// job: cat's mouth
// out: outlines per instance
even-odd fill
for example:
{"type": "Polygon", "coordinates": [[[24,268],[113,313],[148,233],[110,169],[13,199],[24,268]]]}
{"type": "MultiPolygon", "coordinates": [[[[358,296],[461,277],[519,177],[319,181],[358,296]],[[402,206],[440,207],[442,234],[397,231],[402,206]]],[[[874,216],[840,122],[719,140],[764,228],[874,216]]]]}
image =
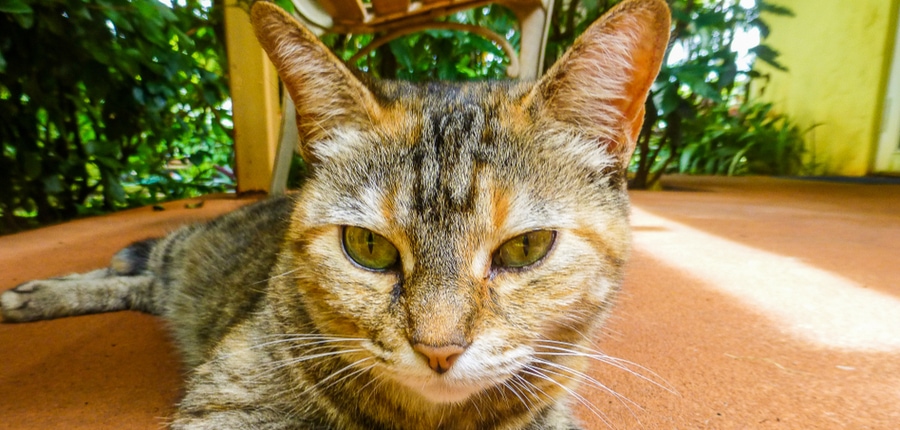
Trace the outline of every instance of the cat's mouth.
{"type": "Polygon", "coordinates": [[[507,384],[527,367],[533,353],[532,348],[522,345],[516,348],[508,349],[503,348],[502,342],[491,342],[492,336],[482,336],[480,340],[474,342],[446,369],[437,369],[411,348],[403,353],[383,354],[374,354],[383,358],[373,369],[376,378],[389,380],[397,384],[396,388],[414,397],[420,397],[431,403],[438,404],[462,403],[493,388],[507,384]]]}
{"type": "Polygon", "coordinates": [[[400,385],[436,404],[457,403],[463,402],[480,393],[507,382],[511,378],[522,368],[523,364],[515,360],[499,360],[491,365],[486,364],[487,359],[481,360],[472,360],[471,357],[465,357],[470,359],[459,360],[447,373],[439,374],[428,369],[403,369],[391,368],[385,369],[388,377],[400,385]]]}
{"type": "Polygon", "coordinates": [[[433,403],[460,403],[479,393],[503,382],[506,378],[502,378],[498,380],[484,379],[465,379],[449,377],[445,375],[436,375],[423,378],[415,377],[392,377],[395,381],[413,391],[433,403]]]}

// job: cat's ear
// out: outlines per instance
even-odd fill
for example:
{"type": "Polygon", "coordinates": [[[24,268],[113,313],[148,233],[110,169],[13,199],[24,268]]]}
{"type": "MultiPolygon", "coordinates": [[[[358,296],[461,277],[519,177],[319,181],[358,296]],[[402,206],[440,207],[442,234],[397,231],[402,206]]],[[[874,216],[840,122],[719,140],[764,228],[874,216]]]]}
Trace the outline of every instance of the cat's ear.
{"type": "Polygon", "coordinates": [[[314,148],[317,143],[334,136],[334,133],[350,129],[361,130],[369,127],[381,109],[370,90],[312,33],[279,7],[272,3],[257,0],[251,7],[251,21],[257,38],[276,68],[296,107],[298,128],[301,144],[301,153],[307,162],[317,161],[314,148]]]}
{"type": "Polygon", "coordinates": [[[574,127],[580,133],[594,139],[609,152],[616,156],[621,166],[626,165],[634,149],[643,121],[645,100],[660,68],[668,42],[670,27],[669,9],[663,0],[625,0],[589,27],[563,56],[538,82],[527,97],[525,105],[537,111],[539,115],[574,127]]]}

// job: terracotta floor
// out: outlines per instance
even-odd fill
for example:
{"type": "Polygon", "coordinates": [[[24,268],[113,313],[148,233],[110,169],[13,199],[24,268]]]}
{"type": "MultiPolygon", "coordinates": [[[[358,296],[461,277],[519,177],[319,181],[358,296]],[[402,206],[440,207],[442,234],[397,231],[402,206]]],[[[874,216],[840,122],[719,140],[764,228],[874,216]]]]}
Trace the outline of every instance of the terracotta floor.
{"type": "MultiPolygon", "coordinates": [[[[675,178],[665,181],[679,191],[633,193],[635,244],[624,294],[599,348],[608,354],[633,363],[631,372],[599,364],[592,374],[618,396],[588,386],[580,392],[596,409],[580,408],[584,420],[591,429],[900,429],[900,185],[861,185],[761,178],[675,178]]],[[[146,315],[124,312],[26,324],[0,324],[0,429],[159,429],[179,396],[180,367],[160,321],[146,315]]],[[[131,241],[169,231],[184,222],[209,217],[248,202],[231,199],[209,199],[202,209],[186,209],[183,202],[169,203],[161,213],[144,208],[0,238],[0,288],[10,288],[25,280],[102,267],[115,250],[131,241]]]]}

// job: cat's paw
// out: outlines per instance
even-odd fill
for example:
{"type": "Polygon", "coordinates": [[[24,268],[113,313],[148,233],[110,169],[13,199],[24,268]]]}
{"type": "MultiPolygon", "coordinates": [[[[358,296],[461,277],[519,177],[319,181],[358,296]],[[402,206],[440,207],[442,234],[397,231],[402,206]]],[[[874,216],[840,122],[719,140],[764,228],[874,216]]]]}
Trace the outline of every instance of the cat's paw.
{"type": "Polygon", "coordinates": [[[36,300],[42,289],[41,281],[29,281],[0,294],[0,311],[4,322],[22,322],[38,320],[43,318],[36,300]]]}

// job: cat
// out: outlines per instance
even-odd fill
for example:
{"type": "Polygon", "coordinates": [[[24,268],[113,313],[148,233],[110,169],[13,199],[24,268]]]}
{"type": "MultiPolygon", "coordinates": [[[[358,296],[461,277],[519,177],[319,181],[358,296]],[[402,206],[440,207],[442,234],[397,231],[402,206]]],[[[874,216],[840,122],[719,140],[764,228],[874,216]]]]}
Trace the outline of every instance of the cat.
{"type": "Polygon", "coordinates": [[[630,241],[625,171],[642,125],[646,97],[660,67],[669,35],[669,11],[663,0],[626,0],[591,26],[541,79],[535,82],[428,83],[368,82],[354,74],[308,31],[273,3],[257,2],[250,8],[253,27],[296,105],[301,154],[310,166],[310,174],[297,192],[260,202],[207,222],[184,227],[165,237],[135,243],[115,254],[108,269],[25,283],[0,295],[3,321],[16,322],[128,309],[161,315],[168,323],[188,369],[184,395],[168,425],[182,429],[577,429],[569,404],[585,400],[573,391],[580,381],[596,383],[584,374],[590,362],[605,359],[591,347],[621,284],[630,241]]]}

